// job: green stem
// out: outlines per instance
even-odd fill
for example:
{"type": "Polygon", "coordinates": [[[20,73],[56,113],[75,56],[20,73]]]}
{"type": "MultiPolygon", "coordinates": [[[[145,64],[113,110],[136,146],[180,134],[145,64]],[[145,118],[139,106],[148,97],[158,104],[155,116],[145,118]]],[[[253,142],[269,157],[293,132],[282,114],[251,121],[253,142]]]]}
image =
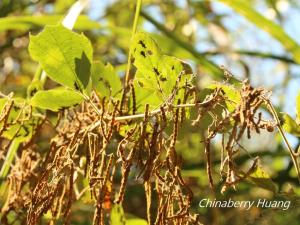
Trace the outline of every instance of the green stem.
{"type": "MultiPolygon", "coordinates": [[[[20,144],[20,142],[15,139],[11,141],[10,145],[0,172],[0,197],[3,198],[7,193],[7,191],[10,191],[8,187],[9,183],[3,181],[7,181],[6,178],[7,175],[10,169],[12,163],[14,159],[20,144]]],[[[1,206],[4,208],[6,208],[7,203],[8,205],[8,200],[6,200],[4,204],[4,205],[1,206]]],[[[0,211],[0,218],[2,216],[0,211]]],[[[5,199],[0,199],[0,201],[3,200],[5,199]]]]}
{"type": "MultiPolygon", "coordinates": [[[[168,106],[163,109],[167,110],[166,109],[171,107],[174,108],[180,108],[199,107],[207,107],[207,106],[211,101],[212,100],[208,100],[200,103],[182,104],[178,105],[174,105],[168,106]]],[[[115,117],[115,121],[122,121],[138,119],[143,118],[145,117],[145,113],[141,113],[141,114],[130,115],[124,116],[115,117]]],[[[88,127],[87,129],[91,131],[92,130],[101,125],[101,121],[97,121],[97,122],[88,127]]],[[[153,110],[148,113],[148,116],[153,116],[159,113],[161,113],[161,109],[155,109],[157,110],[153,110]]],[[[110,116],[109,118],[105,118],[110,120],[112,119],[110,116]]],[[[85,130],[80,131],[83,132],[85,132],[85,130]]]]}
{"type": "Polygon", "coordinates": [[[134,21],[133,27],[132,34],[133,35],[136,33],[137,29],[138,20],[140,13],[142,4],[142,0],[137,0],[137,2],[134,21]]]}
{"type": "Polygon", "coordinates": [[[283,139],[288,149],[294,165],[296,170],[299,183],[300,183],[300,171],[297,159],[297,157],[292,149],[292,148],[288,141],[280,124],[280,121],[276,111],[274,107],[270,101],[268,101],[268,104],[275,120],[276,121],[279,132],[283,139]]]}
{"type": "MultiPolygon", "coordinates": [[[[134,21],[132,30],[132,34],[131,39],[132,39],[137,30],[138,19],[140,14],[142,4],[142,0],[137,0],[137,3],[135,13],[134,21]]],[[[130,78],[129,79],[129,75],[131,64],[131,58],[132,52],[130,47],[129,52],[127,64],[127,68],[125,78],[125,87],[128,86],[130,78]]]]}
{"type": "Polygon", "coordinates": [[[3,165],[0,172],[0,179],[4,179],[7,175],[8,173],[13,160],[18,149],[20,144],[20,142],[16,140],[13,140],[11,143],[3,165]]]}
{"type": "Polygon", "coordinates": [[[37,81],[41,79],[41,77],[43,70],[41,66],[42,65],[39,65],[34,75],[33,81],[37,81]]]}

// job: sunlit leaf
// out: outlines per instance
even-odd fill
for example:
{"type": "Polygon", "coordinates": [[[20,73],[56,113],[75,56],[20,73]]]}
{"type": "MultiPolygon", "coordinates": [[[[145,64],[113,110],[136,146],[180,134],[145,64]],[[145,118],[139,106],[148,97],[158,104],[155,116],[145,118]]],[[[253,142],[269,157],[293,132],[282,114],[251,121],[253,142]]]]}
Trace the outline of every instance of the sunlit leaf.
{"type": "Polygon", "coordinates": [[[40,90],[43,90],[43,85],[41,81],[39,80],[33,80],[29,86],[28,85],[27,92],[27,96],[30,97],[34,96],[35,93],[40,90]]]}
{"type": "Polygon", "coordinates": [[[127,219],[125,218],[125,214],[122,205],[116,204],[112,207],[110,215],[110,224],[113,225],[146,225],[148,224],[146,220],[139,218],[131,216],[133,215],[128,215],[129,218],[127,219]]]}
{"type": "Polygon", "coordinates": [[[3,110],[5,106],[8,101],[8,98],[0,98],[0,113],[2,113],[2,109],[3,110]]]}
{"type": "Polygon", "coordinates": [[[93,50],[90,41],[82,34],[78,34],[67,29],[60,25],[56,26],[46,26],[44,30],[39,34],[35,36],[31,35],[30,40],[29,51],[32,58],[40,63],[43,69],[51,79],[71,89],[83,91],[87,86],[89,82],[93,50]]]}
{"type": "Polygon", "coordinates": [[[92,72],[91,79],[92,77],[93,88],[95,89],[99,96],[106,97],[111,97],[115,98],[120,99],[122,95],[122,84],[120,78],[111,64],[104,65],[104,64],[98,61],[99,62],[94,62],[92,65],[92,72]]]}
{"type": "Polygon", "coordinates": [[[136,99],[137,109],[141,111],[145,110],[146,103],[147,104],[153,108],[159,105],[160,102],[161,104],[161,99],[156,95],[155,95],[153,90],[149,89],[143,87],[142,84],[136,83],[135,82],[136,95],[136,99]]]}
{"type": "MultiPolygon", "coordinates": [[[[41,121],[39,118],[35,117],[28,118],[28,116],[31,111],[30,107],[26,101],[25,99],[19,98],[14,98],[13,101],[13,106],[9,112],[8,118],[7,121],[7,126],[2,134],[2,136],[10,140],[14,139],[15,140],[19,142],[25,142],[31,139],[33,134],[33,132],[40,122],[41,121]],[[18,122],[20,121],[24,121],[22,123],[18,122]],[[19,119],[17,122],[17,118],[19,119]]],[[[7,100],[0,99],[0,103],[1,115],[4,108],[5,104],[7,100]]],[[[4,125],[4,121],[0,121],[0,129],[2,129],[4,125]]]]}
{"type": "Polygon", "coordinates": [[[285,131],[293,135],[298,136],[300,137],[300,125],[296,123],[296,121],[289,115],[285,113],[283,116],[284,121],[283,128],[285,131]]]}
{"type": "Polygon", "coordinates": [[[118,204],[116,204],[112,207],[110,215],[110,224],[113,225],[125,225],[126,223],[124,212],[122,205],[118,204]]]}
{"type": "Polygon", "coordinates": [[[258,186],[262,188],[266,189],[270,191],[275,192],[277,191],[277,188],[275,184],[272,180],[267,172],[259,165],[255,168],[255,169],[250,175],[248,178],[248,180],[252,181],[254,183],[258,186]]]}
{"type": "Polygon", "coordinates": [[[137,70],[135,77],[134,83],[136,90],[136,96],[139,102],[138,107],[143,107],[147,102],[152,109],[157,107],[168,100],[173,103],[175,99],[173,97],[175,89],[178,93],[176,98],[182,98],[184,93],[183,87],[192,77],[187,75],[192,73],[190,66],[178,59],[174,57],[163,55],[161,51],[153,39],[148,34],[140,32],[135,35],[131,47],[133,53],[134,63],[133,63],[137,70]],[[139,91],[145,89],[141,92],[139,91]]]}
{"type": "Polygon", "coordinates": [[[30,103],[33,106],[54,111],[58,111],[62,109],[70,107],[76,105],[80,103],[84,100],[83,96],[79,93],[75,91],[61,88],[57,88],[59,89],[54,89],[43,91],[39,91],[31,98],[30,103]]]}
{"type": "Polygon", "coordinates": [[[0,179],[6,177],[9,171],[11,163],[12,163],[15,156],[19,147],[20,141],[16,139],[14,139],[11,143],[8,150],[7,154],[5,158],[5,160],[1,168],[0,173],[0,179]]]}
{"type": "Polygon", "coordinates": [[[130,218],[132,219],[127,219],[126,221],[126,225],[148,225],[148,222],[145,220],[137,218],[130,218]]]}
{"type": "Polygon", "coordinates": [[[5,132],[3,132],[2,136],[10,140],[14,139],[15,140],[21,142],[25,142],[31,139],[33,132],[40,122],[40,119],[34,117],[29,120],[25,122],[22,124],[16,124],[9,126],[5,132]]]}

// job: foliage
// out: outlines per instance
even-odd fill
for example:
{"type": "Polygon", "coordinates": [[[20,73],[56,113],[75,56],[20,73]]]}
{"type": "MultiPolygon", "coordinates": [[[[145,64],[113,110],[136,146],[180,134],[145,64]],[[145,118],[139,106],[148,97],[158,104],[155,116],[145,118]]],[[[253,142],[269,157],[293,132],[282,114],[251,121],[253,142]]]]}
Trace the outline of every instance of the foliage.
{"type": "MultiPolygon", "coordinates": [[[[74,29],[87,30],[83,33],[69,29],[72,25],[59,22],[60,15],[65,9],[61,1],[48,2],[58,7],[56,15],[28,16],[14,16],[13,12],[22,10],[24,2],[15,3],[14,8],[7,1],[3,3],[7,17],[0,19],[0,32],[11,32],[11,45],[7,43],[8,49],[13,48],[14,39],[26,38],[29,55],[19,55],[11,51],[11,57],[19,57],[23,67],[21,78],[28,81],[4,80],[5,84],[21,82],[21,88],[12,89],[4,85],[0,100],[0,186],[1,224],[25,223],[30,225],[50,223],[133,225],[138,224],[211,224],[217,218],[227,224],[226,216],[231,214],[222,208],[219,212],[201,211],[197,206],[200,198],[259,198],[263,196],[293,200],[294,209],[298,206],[299,153],[291,145],[284,132],[300,137],[300,92],[296,99],[295,116],[290,112],[278,115],[271,101],[271,92],[265,87],[257,87],[251,83],[251,77],[243,78],[235,76],[223,66],[219,67],[206,55],[195,48],[195,34],[185,34],[189,28],[183,26],[192,18],[208,26],[212,25],[225,29],[209,1],[191,1],[189,7],[195,10],[195,15],[186,15],[176,3],[156,3],[167,18],[173,18],[170,24],[164,25],[149,15],[146,8],[153,3],[138,0],[136,4],[125,1],[118,1],[107,8],[106,28],[84,16],[79,16],[74,29]],[[258,137],[267,137],[272,135],[276,150],[257,151],[253,153],[249,150],[258,137]],[[136,30],[145,20],[161,31],[162,35],[136,30]],[[283,139],[274,140],[276,129],[283,139]],[[184,15],[181,20],[173,16],[180,12],[184,15]],[[282,164],[283,158],[289,161],[287,168],[282,164]],[[121,10],[125,5],[132,8],[126,11],[121,10]],[[272,164],[265,163],[265,156],[272,164]],[[126,54],[128,61],[121,59],[126,54]],[[134,25],[130,36],[132,20],[134,25]],[[96,28],[100,31],[89,31],[96,28]]],[[[282,28],[256,11],[250,2],[218,0],[230,7],[278,40],[293,58],[274,56],[268,58],[299,64],[299,45],[282,28]]],[[[262,218],[254,213],[263,213],[263,209],[252,209],[251,219],[247,214],[232,210],[234,216],[244,222],[255,223],[262,218]]],[[[264,214],[268,221],[284,219],[284,215],[275,216],[269,212],[264,214]]],[[[85,3],[78,1],[72,6],[85,3]]],[[[39,3],[42,8],[47,1],[39,3]]]]}
{"type": "Polygon", "coordinates": [[[87,87],[90,79],[92,55],[92,46],[88,39],[84,36],[72,32],[60,25],[61,26],[46,26],[43,32],[36,36],[31,36],[30,39],[29,52],[32,58],[40,63],[43,69],[51,79],[71,89],[83,92],[87,87]]]}

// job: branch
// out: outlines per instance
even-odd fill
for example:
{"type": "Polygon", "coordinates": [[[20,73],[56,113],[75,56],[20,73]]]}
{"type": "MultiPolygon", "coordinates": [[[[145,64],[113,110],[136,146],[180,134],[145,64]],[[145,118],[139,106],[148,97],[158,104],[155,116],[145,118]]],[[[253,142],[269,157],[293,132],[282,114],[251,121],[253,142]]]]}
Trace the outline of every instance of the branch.
{"type": "MultiPolygon", "coordinates": [[[[173,108],[171,109],[177,108],[181,108],[196,107],[207,107],[213,100],[214,99],[209,99],[209,100],[199,103],[184,104],[176,105],[169,105],[162,108],[164,109],[168,109],[173,108]]],[[[142,114],[131,115],[115,117],[115,121],[133,120],[134,119],[144,118],[145,117],[145,113],[140,113],[142,114]]],[[[97,122],[88,127],[87,131],[91,131],[101,125],[101,121],[97,121],[97,122]]],[[[157,109],[157,110],[150,111],[147,115],[148,116],[153,116],[161,112],[161,109],[157,109]]],[[[109,120],[112,119],[111,117],[105,118],[109,120]]],[[[81,132],[85,132],[84,130],[81,132]]]]}
{"type": "Polygon", "coordinates": [[[237,50],[223,49],[225,50],[209,51],[203,52],[200,54],[207,55],[216,55],[225,54],[229,54],[233,53],[243,55],[256,57],[270,59],[278,60],[286,63],[295,64],[299,64],[292,59],[286,56],[280,55],[275,55],[270,53],[266,53],[254,51],[244,50],[237,50]]]}
{"type": "Polygon", "coordinates": [[[297,173],[298,180],[300,183],[300,171],[299,166],[297,160],[298,155],[297,152],[294,152],[288,141],[280,124],[280,121],[276,111],[274,107],[270,101],[268,99],[267,102],[269,106],[271,112],[277,124],[277,125],[279,132],[283,139],[288,149],[294,165],[297,173]]]}
{"type": "MultiPolygon", "coordinates": [[[[142,4],[142,0],[137,0],[135,15],[134,20],[132,31],[132,35],[131,37],[132,39],[137,30],[138,19],[139,17],[142,4]]],[[[129,82],[129,75],[131,64],[132,51],[130,45],[129,48],[129,52],[127,66],[125,77],[125,87],[128,86],[129,82]]]]}

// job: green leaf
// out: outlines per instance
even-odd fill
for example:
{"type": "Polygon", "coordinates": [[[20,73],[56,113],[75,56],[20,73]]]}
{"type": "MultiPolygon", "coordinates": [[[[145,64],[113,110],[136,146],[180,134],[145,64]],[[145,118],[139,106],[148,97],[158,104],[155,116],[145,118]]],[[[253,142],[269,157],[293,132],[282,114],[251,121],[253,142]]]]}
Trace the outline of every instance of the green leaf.
{"type": "Polygon", "coordinates": [[[135,81],[134,84],[136,96],[136,100],[137,110],[140,111],[144,111],[145,109],[146,104],[149,104],[150,108],[152,109],[156,107],[162,102],[159,96],[155,95],[153,90],[145,88],[141,85],[143,84],[135,81]]]}
{"type": "Polygon", "coordinates": [[[2,110],[3,110],[5,106],[8,101],[8,98],[0,98],[0,111],[2,114],[2,110]]]}
{"type": "Polygon", "coordinates": [[[228,84],[220,83],[215,83],[208,86],[209,89],[221,88],[224,92],[227,99],[226,102],[227,109],[231,112],[234,111],[235,108],[237,104],[239,104],[241,100],[241,96],[238,90],[233,86],[228,84]]]}
{"type": "Polygon", "coordinates": [[[254,24],[261,29],[265,31],[278,41],[284,46],[286,50],[292,53],[294,59],[299,63],[300,63],[300,47],[295,40],[294,40],[282,29],[283,28],[275,23],[274,23],[263,16],[251,7],[250,2],[252,1],[238,0],[220,0],[218,1],[222,2],[230,7],[250,21],[254,24]]]}
{"type": "Polygon", "coordinates": [[[163,55],[161,51],[153,39],[148,34],[140,32],[135,35],[132,42],[131,49],[134,61],[134,66],[138,69],[135,75],[134,84],[136,91],[136,96],[138,103],[137,108],[142,107],[142,111],[145,104],[148,103],[151,109],[155,108],[167,101],[171,101],[172,104],[176,100],[173,95],[177,94],[177,98],[182,98],[184,94],[184,86],[186,82],[191,80],[192,69],[189,65],[174,57],[163,55]],[[174,94],[175,89],[177,93],[174,94]]]}
{"type": "MultiPolygon", "coordinates": [[[[10,140],[14,139],[15,141],[20,142],[25,142],[31,139],[33,134],[34,129],[36,128],[41,121],[40,119],[36,117],[32,117],[28,120],[28,115],[32,110],[25,99],[19,98],[14,98],[13,101],[13,105],[9,113],[7,121],[7,126],[2,134],[2,137],[4,137],[10,140]],[[22,123],[18,122],[20,121],[24,121],[22,123]]],[[[0,104],[1,114],[4,109],[5,104],[8,103],[8,98],[4,98],[0,100],[0,104]]],[[[2,120],[0,123],[0,131],[3,127],[4,123],[2,120]]]]}
{"type": "Polygon", "coordinates": [[[34,96],[37,91],[42,90],[43,90],[43,85],[41,81],[40,80],[36,80],[34,79],[28,87],[27,90],[27,97],[32,98],[30,97],[34,96]]]}
{"type": "Polygon", "coordinates": [[[1,168],[0,173],[0,179],[2,179],[6,177],[9,171],[11,163],[12,163],[14,159],[20,144],[20,142],[18,140],[14,139],[11,143],[8,150],[7,154],[5,158],[5,160],[1,168]]]}
{"type": "Polygon", "coordinates": [[[111,210],[110,217],[110,224],[113,225],[125,225],[126,220],[125,218],[124,211],[122,205],[118,204],[114,204],[111,210]]]}
{"type": "Polygon", "coordinates": [[[122,205],[118,204],[114,204],[111,210],[110,217],[110,224],[113,225],[146,225],[148,224],[146,220],[138,218],[128,214],[128,215],[126,213],[126,216],[125,215],[122,205]],[[125,217],[126,217],[128,216],[130,218],[126,219],[125,217]]]}
{"type": "MultiPolygon", "coordinates": [[[[61,15],[40,15],[38,16],[17,16],[19,17],[14,16],[2,18],[0,18],[0,33],[1,31],[12,30],[23,30],[25,31],[34,28],[42,27],[46,25],[55,25],[60,22],[63,18],[65,16],[61,15]]],[[[89,19],[89,17],[84,15],[80,15],[82,16],[79,16],[74,28],[77,29],[82,30],[86,30],[95,29],[100,27],[99,23],[96,22],[89,19]]]]}
{"type": "Polygon", "coordinates": [[[99,96],[104,97],[112,97],[118,99],[122,98],[122,84],[120,78],[111,64],[104,65],[102,62],[96,61],[98,62],[93,62],[92,67],[92,73],[91,75],[93,87],[99,96]]]}
{"type": "Polygon", "coordinates": [[[58,89],[54,89],[43,91],[39,91],[31,98],[30,103],[33,106],[38,107],[43,109],[47,109],[53,111],[58,111],[62,109],[66,108],[79,104],[84,100],[83,96],[79,93],[75,91],[61,88],[56,88],[58,89]]]}
{"type": "Polygon", "coordinates": [[[287,132],[295,136],[296,136],[300,137],[300,125],[296,123],[296,121],[288,114],[284,113],[283,118],[284,120],[283,129],[287,132]]]}
{"type": "Polygon", "coordinates": [[[146,220],[138,218],[130,218],[132,219],[127,219],[126,221],[126,225],[148,225],[148,222],[146,220]]]}
{"type": "Polygon", "coordinates": [[[257,185],[258,186],[267,190],[271,191],[275,193],[277,190],[277,188],[275,184],[272,180],[267,172],[259,165],[255,168],[255,169],[250,175],[247,179],[251,181],[257,185]]]}
{"type": "Polygon", "coordinates": [[[14,139],[15,140],[19,142],[25,142],[29,141],[32,137],[33,136],[33,132],[40,122],[41,122],[39,118],[33,117],[29,120],[22,123],[24,124],[14,124],[8,127],[6,131],[3,132],[2,136],[10,140],[14,139]]]}
{"type": "Polygon", "coordinates": [[[83,91],[88,85],[90,78],[90,74],[93,50],[90,42],[82,33],[81,35],[71,31],[61,25],[56,26],[46,26],[42,32],[36,36],[30,35],[29,51],[32,58],[40,63],[43,69],[51,79],[71,89],[83,91]]]}

